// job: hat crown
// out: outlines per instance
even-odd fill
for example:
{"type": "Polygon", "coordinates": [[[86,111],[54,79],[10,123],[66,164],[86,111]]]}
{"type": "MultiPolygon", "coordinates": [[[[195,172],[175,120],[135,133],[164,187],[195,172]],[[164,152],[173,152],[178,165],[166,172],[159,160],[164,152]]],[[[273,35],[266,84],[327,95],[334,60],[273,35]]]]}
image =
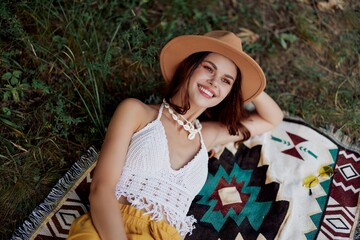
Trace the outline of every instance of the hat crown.
{"type": "Polygon", "coordinates": [[[216,39],[238,50],[243,51],[242,48],[242,43],[241,39],[232,32],[221,30],[215,30],[217,31],[212,31],[205,34],[204,36],[211,37],[216,39]]]}

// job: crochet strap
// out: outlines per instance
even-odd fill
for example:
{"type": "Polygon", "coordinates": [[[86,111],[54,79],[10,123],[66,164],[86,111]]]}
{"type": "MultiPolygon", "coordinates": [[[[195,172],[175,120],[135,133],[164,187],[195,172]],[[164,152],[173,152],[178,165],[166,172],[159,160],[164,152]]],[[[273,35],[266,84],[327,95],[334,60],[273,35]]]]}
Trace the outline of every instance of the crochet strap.
{"type": "Polygon", "coordinates": [[[161,118],[164,106],[163,102],[160,106],[158,114],[157,119],[158,120],[161,118]]]}

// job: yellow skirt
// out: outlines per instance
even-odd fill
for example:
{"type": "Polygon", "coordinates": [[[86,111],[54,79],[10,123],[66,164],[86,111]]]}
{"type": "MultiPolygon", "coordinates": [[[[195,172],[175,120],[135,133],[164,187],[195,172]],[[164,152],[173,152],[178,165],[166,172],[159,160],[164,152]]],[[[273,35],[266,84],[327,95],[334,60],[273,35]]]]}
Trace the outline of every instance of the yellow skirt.
{"type": "MultiPolygon", "coordinates": [[[[124,225],[127,237],[130,240],[152,240],[150,239],[159,240],[181,240],[180,236],[176,228],[170,225],[164,221],[157,221],[151,220],[151,215],[144,215],[142,211],[135,208],[130,205],[118,204],[121,211],[124,223],[124,225]]],[[[101,240],[95,228],[92,223],[89,213],[87,213],[74,220],[76,221],[72,223],[67,240],[101,240]]]]}

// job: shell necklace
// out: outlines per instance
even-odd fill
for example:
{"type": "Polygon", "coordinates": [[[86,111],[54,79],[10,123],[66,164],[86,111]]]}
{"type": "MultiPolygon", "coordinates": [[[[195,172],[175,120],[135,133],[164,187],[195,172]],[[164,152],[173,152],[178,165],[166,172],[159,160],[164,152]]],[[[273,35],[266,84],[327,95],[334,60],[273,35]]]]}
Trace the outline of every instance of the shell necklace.
{"type": "Polygon", "coordinates": [[[173,120],[175,120],[178,124],[182,126],[184,130],[188,132],[188,138],[189,140],[193,140],[195,138],[196,134],[200,132],[202,128],[202,127],[199,121],[196,118],[195,123],[197,128],[189,121],[181,115],[180,114],[180,118],[182,118],[182,120],[174,113],[173,108],[172,110],[170,106],[163,98],[163,103],[165,108],[167,109],[173,120]]]}

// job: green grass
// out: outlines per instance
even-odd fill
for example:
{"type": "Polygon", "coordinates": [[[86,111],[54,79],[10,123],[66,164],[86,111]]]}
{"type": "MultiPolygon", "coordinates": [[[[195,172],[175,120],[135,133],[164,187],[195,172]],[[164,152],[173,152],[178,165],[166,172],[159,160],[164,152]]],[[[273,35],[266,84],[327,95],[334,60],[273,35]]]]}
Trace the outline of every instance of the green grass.
{"type": "Polygon", "coordinates": [[[40,203],[60,176],[92,145],[100,147],[109,120],[118,103],[126,97],[136,97],[148,102],[155,102],[161,99],[164,84],[159,71],[158,54],[162,46],[172,37],[182,34],[202,33],[214,29],[227,29],[240,34],[243,27],[259,35],[255,41],[245,41],[244,48],[262,65],[268,80],[267,90],[290,116],[296,116],[317,127],[338,129],[355,141],[360,140],[360,44],[360,4],[355,0],[348,1],[343,10],[337,8],[322,13],[316,6],[317,1],[205,1],[175,0],[170,3],[164,0],[92,1],[69,1],[21,0],[16,2],[4,1],[0,3],[0,158],[0,235],[7,239],[34,207],[40,203]]]}

